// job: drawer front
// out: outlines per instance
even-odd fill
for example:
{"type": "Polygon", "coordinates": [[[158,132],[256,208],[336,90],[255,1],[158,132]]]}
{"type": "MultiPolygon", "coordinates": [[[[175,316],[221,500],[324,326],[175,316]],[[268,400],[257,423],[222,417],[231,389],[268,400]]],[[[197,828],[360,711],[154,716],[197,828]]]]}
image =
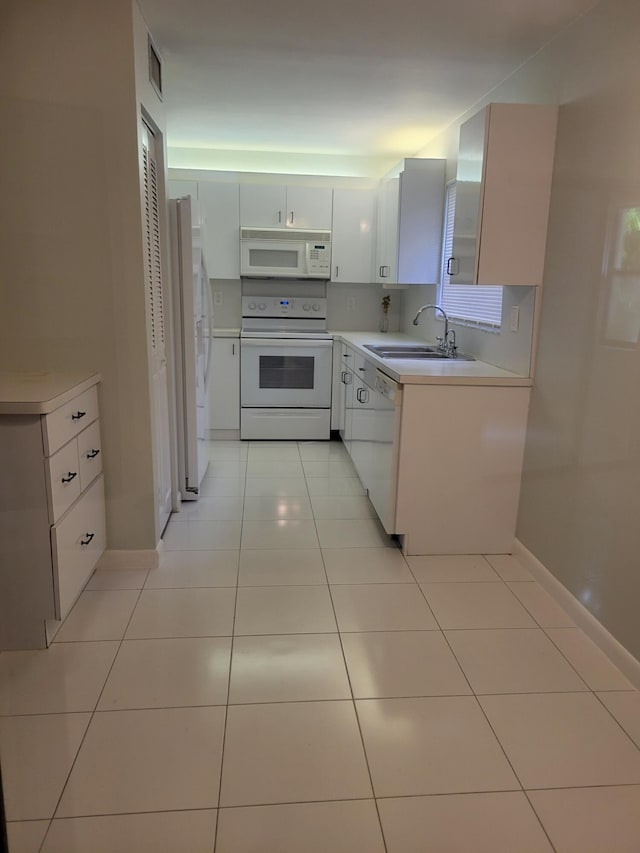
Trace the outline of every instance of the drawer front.
{"type": "Polygon", "coordinates": [[[52,543],[56,619],[64,619],[87,582],[97,561],[106,547],[106,533],[103,480],[101,475],[87,490],[82,497],[60,523],[52,527],[52,543]]]}
{"type": "Polygon", "coordinates": [[[93,424],[79,434],[77,439],[81,490],[83,490],[102,472],[102,450],[100,438],[100,432],[99,421],[95,420],[93,424]]]}
{"type": "Polygon", "coordinates": [[[98,417],[98,402],[97,387],[93,386],[69,402],[52,412],[44,416],[44,442],[46,455],[52,455],[71,439],[76,436],[98,417]]]}
{"type": "Polygon", "coordinates": [[[80,495],[81,491],[81,481],[77,447],[77,441],[73,440],[45,461],[49,485],[51,504],[51,522],[55,523],[80,495]]]}

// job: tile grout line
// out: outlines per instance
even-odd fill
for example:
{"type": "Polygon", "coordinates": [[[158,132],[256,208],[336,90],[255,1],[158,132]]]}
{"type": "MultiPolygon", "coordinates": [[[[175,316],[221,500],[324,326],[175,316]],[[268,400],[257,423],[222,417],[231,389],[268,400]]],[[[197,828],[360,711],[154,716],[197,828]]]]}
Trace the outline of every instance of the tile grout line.
{"type": "Polygon", "coordinates": [[[326,579],[327,579],[327,586],[336,625],[338,638],[340,645],[343,663],[351,695],[351,703],[357,726],[372,793],[372,797],[376,811],[380,831],[385,853],[388,853],[388,848],[374,786],[372,773],[356,704],[353,687],[342,639],[342,633],[339,626],[332,593],[331,585],[329,582],[324,555],[321,547],[320,552],[326,579]]]}
{"type": "MultiPolygon", "coordinates": [[[[505,749],[485,711],[464,669],[448,639],[444,630],[440,626],[440,624],[434,612],[434,618],[440,628],[442,635],[454,658],[459,668],[468,684],[475,702],[491,731],[495,740],[503,754],[505,759],[511,770],[521,790],[534,813],[539,824],[552,849],[556,850],[547,831],[538,814],[535,810],[526,792],[523,784],[505,749]]],[[[418,585],[428,605],[428,600],[419,583],[418,585]]]]}
{"type": "Polygon", "coordinates": [[[246,484],[248,473],[248,460],[249,454],[247,451],[247,463],[245,469],[242,508],[242,517],[240,529],[240,539],[238,547],[238,557],[234,605],[229,662],[229,671],[227,681],[227,691],[224,715],[223,735],[221,744],[218,792],[215,829],[213,841],[212,853],[215,853],[218,841],[218,834],[220,822],[221,797],[228,721],[230,702],[230,693],[235,637],[235,627],[237,611],[240,575],[240,566],[242,550],[242,537],[244,525],[244,509],[246,494],[246,484]]]}
{"type": "Polygon", "coordinates": [[[96,714],[99,703],[108,679],[113,669],[116,659],[124,641],[124,637],[132,619],[133,615],[141,596],[148,572],[143,585],[138,591],[138,595],[122,633],[117,649],[110,667],[96,701],[93,709],[90,713],[88,722],[75,754],[74,758],[67,774],[54,808],[53,813],[46,831],[38,850],[42,850],[42,848],[58,811],[59,807],[83,746],[87,737],[90,728],[96,714]]]}

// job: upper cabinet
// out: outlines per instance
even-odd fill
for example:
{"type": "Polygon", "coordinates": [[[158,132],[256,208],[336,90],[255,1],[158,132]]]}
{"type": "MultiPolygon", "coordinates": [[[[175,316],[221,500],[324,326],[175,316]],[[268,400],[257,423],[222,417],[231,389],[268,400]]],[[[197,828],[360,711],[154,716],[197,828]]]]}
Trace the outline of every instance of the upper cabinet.
{"type": "Polygon", "coordinates": [[[453,246],[453,255],[448,261],[450,283],[488,285],[538,285],[542,284],[558,107],[546,105],[491,104],[462,125],[460,130],[453,246]]]}
{"type": "Polygon", "coordinates": [[[280,186],[253,184],[240,184],[240,225],[248,227],[289,227],[330,230],[332,221],[332,189],[324,187],[280,186]]]}
{"type": "Polygon", "coordinates": [[[239,256],[239,184],[231,182],[186,181],[173,179],[168,181],[169,197],[174,198],[188,196],[197,201],[198,216],[202,223],[204,256],[209,278],[222,279],[238,279],[240,275],[239,256]]]}
{"type": "Polygon", "coordinates": [[[339,283],[362,283],[371,282],[372,278],[373,254],[376,219],[377,191],[373,189],[353,189],[335,188],[333,193],[332,256],[331,281],[339,283]]]}
{"type": "Polygon", "coordinates": [[[445,160],[410,158],[403,161],[398,175],[390,174],[381,183],[378,198],[378,214],[376,260],[376,281],[385,284],[419,284],[436,283],[439,279],[442,238],[442,226],[445,174],[445,160]]]}
{"type": "Polygon", "coordinates": [[[238,279],[240,275],[239,236],[239,185],[235,183],[221,183],[199,182],[198,189],[201,212],[204,222],[204,250],[208,276],[217,279],[238,279]]]}

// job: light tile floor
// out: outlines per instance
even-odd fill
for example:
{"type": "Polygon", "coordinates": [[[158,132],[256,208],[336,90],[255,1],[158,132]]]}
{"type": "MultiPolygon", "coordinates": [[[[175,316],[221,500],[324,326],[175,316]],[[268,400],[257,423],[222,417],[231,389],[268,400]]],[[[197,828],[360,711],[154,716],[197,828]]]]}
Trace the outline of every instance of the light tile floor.
{"type": "Polygon", "coordinates": [[[382,853],[517,853],[554,850],[569,853],[640,851],[640,695],[513,557],[506,555],[404,557],[380,526],[340,443],[221,442],[210,445],[211,464],[201,500],[172,518],[164,538],[159,569],[96,572],[48,651],[0,654],[0,741],[12,853],[382,853]]]}

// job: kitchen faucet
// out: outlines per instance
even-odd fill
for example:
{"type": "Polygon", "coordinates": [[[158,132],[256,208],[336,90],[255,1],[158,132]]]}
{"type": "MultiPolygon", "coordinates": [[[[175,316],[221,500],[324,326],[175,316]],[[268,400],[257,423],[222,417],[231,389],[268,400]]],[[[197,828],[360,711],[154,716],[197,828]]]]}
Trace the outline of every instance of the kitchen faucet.
{"type": "Polygon", "coordinates": [[[439,342],[438,349],[454,357],[456,348],[455,337],[455,333],[452,329],[450,333],[454,336],[452,342],[449,341],[449,323],[447,314],[439,305],[433,304],[428,304],[419,308],[413,320],[413,325],[418,325],[421,314],[427,309],[432,308],[436,311],[440,311],[444,319],[444,334],[442,338],[436,338],[439,342]]]}

